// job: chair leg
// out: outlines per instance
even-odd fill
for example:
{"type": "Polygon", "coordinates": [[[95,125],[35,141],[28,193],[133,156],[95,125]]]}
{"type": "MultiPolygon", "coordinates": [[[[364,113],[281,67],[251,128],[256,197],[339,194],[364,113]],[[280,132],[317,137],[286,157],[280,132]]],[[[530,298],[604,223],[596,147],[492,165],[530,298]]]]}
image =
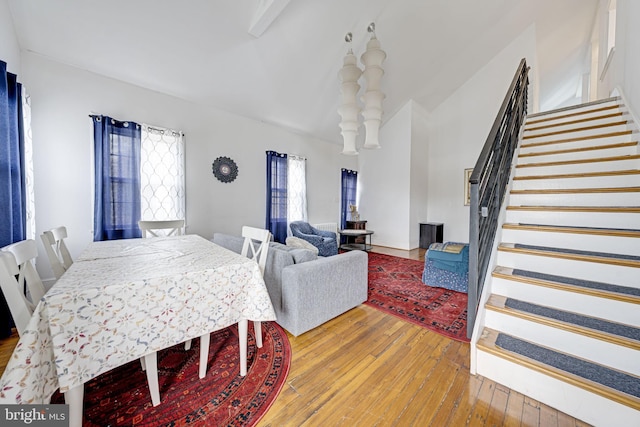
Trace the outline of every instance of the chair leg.
{"type": "Polygon", "coordinates": [[[146,358],[142,357],[138,360],[140,360],[141,368],[144,371],[146,371],[146,368],[145,359],[146,358]]]}
{"type": "Polygon", "coordinates": [[[82,427],[83,411],[84,383],[80,385],[70,389],[64,393],[65,402],[69,405],[69,427],[82,427]]]}
{"type": "Polygon", "coordinates": [[[199,368],[199,378],[202,379],[206,376],[208,358],[210,341],[210,334],[208,333],[201,336],[200,339],[200,345],[199,368]]]}
{"type": "Polygon", "coordinates": [[[185,342],[185,350],[187,351],[191,349],[192,344],[192,340],[191,339],[185,342]]]}
{"type": "Polygon", "coordinates": [[[159,386],[158,382],[157,365],[157,355],[156,352],[145,355],[144,358],[145,364],[147,369],[146,370],[147,379],[151,397],[152,403],[154,407],[160,404],[159,386]]]}
{"type": "Polygon", "coordinates": [[[255,334],[256,344],[258,348],[262,348],[263,344],[262,335],[261,321],[255,321],[253,322],[254,326],[254,330],[255,334]]]}
{"type": "Polygon", "coordinates": [[[240,356],[240,376],[246,376],[247,372],[247,341],[248,323],[247,319],[238,321],[239,340],[240,356]]]}

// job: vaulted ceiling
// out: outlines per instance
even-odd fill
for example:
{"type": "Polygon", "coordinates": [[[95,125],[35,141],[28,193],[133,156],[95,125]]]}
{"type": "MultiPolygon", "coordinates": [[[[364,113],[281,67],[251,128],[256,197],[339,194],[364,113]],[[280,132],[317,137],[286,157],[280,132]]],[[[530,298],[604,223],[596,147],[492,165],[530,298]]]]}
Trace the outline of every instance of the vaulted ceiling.
{"type": "Polygon", "coordinates": [[[541,105],[563,102],[574,96],[586,66],[589,40],[598,0],[186,0],[8,0],[20,49],[67,64],[207,106],[218,108],[337,143],[341,141],[338,116],[339,86],[338,72],[347,49],[344,37],[347,32],[353,32],[353,49],[357,56],[362,53],[369,38],[366,29],[370,22],[375,22],[377,36],[387,54],[382,90],[387,94],[384,104],[386,119],[412,98],[431,111],[528,27],[535,24],[537,42],[541,105]]]}

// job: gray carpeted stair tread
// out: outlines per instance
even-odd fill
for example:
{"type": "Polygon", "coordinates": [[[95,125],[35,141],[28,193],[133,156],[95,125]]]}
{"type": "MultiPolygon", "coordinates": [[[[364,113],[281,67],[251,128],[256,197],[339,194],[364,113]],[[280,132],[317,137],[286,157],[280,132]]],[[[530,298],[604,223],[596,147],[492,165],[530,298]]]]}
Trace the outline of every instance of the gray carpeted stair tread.
{"type": "Polygon", "coordinates": [[[554,275],[519,269],[515,269],[511,272],[514,275],[536,279],[551,281],[575,286],[611,292],[640,297],[640,288],[636,288],[616,285],[607,283],[592,281],[582,280],[574,278],[554,275]]]}
{"type": "Polygon", "coordinates": [[[582,315],[542,306],[511,298],[507,298],[505,302],[505,307],[533,314],[587,328],[634,340],[640,341],[640,328],[636,328],[631,326],[582,315]]]}
{"type": "Polygon", "coordinates": [[[640,398],[640,378],[590,362],[548,349],[503,333],[499,333],[496,341],[496,345],[501,348],[541,362],[553,367],[595,382],[635,397],[640,398]]]}
{"type": "Polygon", "coordinates": [[[640,261],[640,256],[631,255],[623,254],[615,254],[602,252],[588,251],[573,249],[551,247],[547,247],[532,245],[528,245],[516,243],[513,248],[524,249],[537,250],[551,252],[589,256],[614,259],[620,259],[634,261],[640,261]]]}

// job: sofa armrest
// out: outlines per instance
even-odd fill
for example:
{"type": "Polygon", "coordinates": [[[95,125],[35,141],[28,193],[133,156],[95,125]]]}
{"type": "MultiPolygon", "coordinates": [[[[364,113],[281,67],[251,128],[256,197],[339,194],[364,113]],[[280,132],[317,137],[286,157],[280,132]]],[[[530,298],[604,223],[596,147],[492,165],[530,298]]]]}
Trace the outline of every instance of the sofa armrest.
{"type": "Polygon", "coordinates": [[[276,313],[278,318],[277,322],[295,336],[299,335],[363,303],[368,297],[368,256],[366,252],[360,251],[351,251],[339,255],[288,266],[282,270],[282,288],[280,313],[276,313]]]}

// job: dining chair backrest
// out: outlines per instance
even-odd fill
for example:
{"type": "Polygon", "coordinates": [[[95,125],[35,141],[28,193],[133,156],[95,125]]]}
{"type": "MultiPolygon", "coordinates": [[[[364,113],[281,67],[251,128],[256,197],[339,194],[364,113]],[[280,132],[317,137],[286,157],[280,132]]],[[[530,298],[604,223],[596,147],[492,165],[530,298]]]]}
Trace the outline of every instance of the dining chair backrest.
{"type": "Polygon", "coordinates": [[[28,239],[20,241],[1,248],[2,251],[9,252],[13,254],[15,261],[18,266],[18,281],[20,289],[24,289],[25,283],[30,295],[33,306],[37,305],[38,301],[43,297],[46,291],[41,279],[34,266],[34,263],[37,257],[37,247],[34,239],[28,239]]]}
{"type": "Polygon", "coordinates": [[[11,252],[5,251],[0,251],[0,287],[7,303],[14,322],[20,336],[26,328],[34,310],[34,306],[25,296],[16,278],[19,273],[19,269],[14,256],[11,252]]]}
{"type": "Polygon", "coordinates": [[[245,237],[241,254],[254,260],[258,263],[262,275],[264,275],[265,266],[269,247],[269,243],[271,239],[271,234],[269,230],[262,229],[246,226],[242,226],[242,237],[245,237]]]}
{"type": "Polygon", "coordinates": [[[71,266],[73,262],[70,254],[64,240],[67,236],[67,232],[66,227],[62,226],[44,232],[40,235],[52,269],[56,279],[59,279],[66,270],[71,266]]]}
{"type": "Polygon", "coordinates": [[[184,220],[151,221],[141,221],[138,222],[139,226],[142,231],[142,237],[156,237],[167,236],[184,235],[184,220]]]}

